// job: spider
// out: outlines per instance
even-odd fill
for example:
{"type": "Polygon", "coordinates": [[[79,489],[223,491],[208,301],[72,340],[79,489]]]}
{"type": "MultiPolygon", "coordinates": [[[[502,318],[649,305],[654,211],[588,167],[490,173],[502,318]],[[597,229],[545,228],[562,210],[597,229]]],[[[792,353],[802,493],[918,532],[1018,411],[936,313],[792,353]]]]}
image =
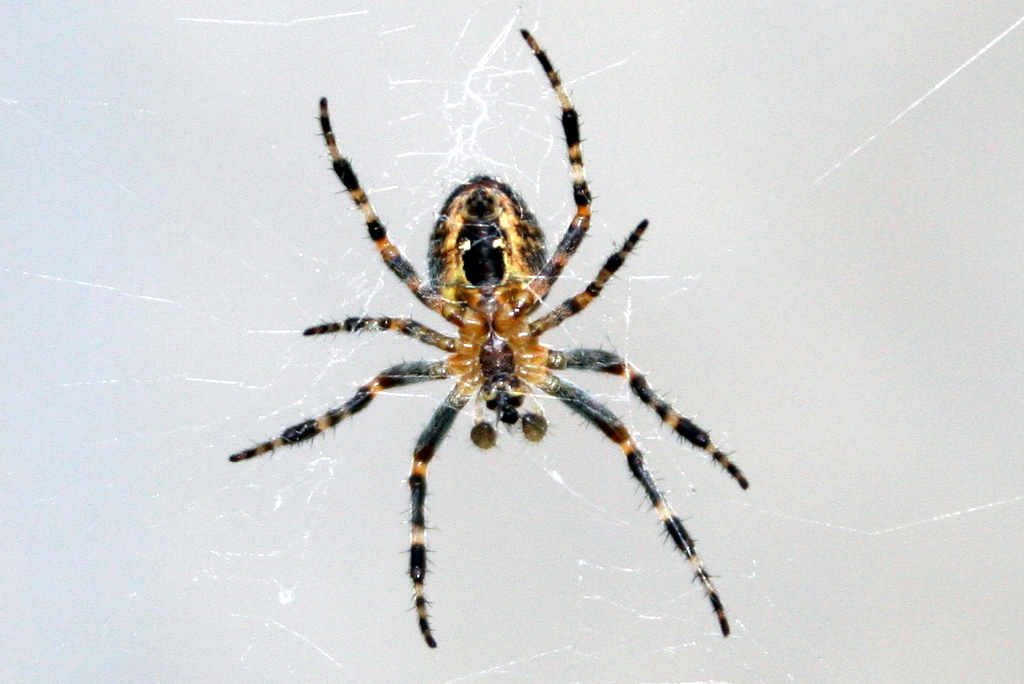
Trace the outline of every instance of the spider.
{"type": "Polygon", "coordinates": [[[716,615],[724,637],[730,630],[721,600],[687,530],[658,487],[633,438],[621,420],[587,392],[551,371],[570,369],[608,373],[626,379],[632,392],[682,438],[706,452],[746,490],[747,479],[703,430],[658,396],[634,365],[615,353],[592,348],[552,349],[540,342],[541,335],[587,308],[622,265],[648,227],[648,220],[641,221],[584,290],[532,319],[590,227],[591,197],[583,166],[578,115],[548,57],[528,31],[520,32],[541,66],[559,100],[571,174],[576,213],[552,255],[548,258],[541,228],[518,194],[508,185],[490,176],[475,176],[453,190],[441,210],[429,241],[429,278],[425,283],[387,234],[348,161],[340,154],[331,125],[326,98],[320,100],[320,124],[335,172],[358,209],[384,262],[421,303],[457,328],[457,337],[449,336],[408,318],[354,317],[305,329],[306,336],[363,331],[395,331],[447,353],[442,360],[407,362],[387,368],[358,389],[348,401],[322,415],[286,428],[278,437],[230,456],[232,462],[244,461],[283,447],[311,440],[363,409],[383,390],[432,380],[455,379],[455,385],[435,412],[415,445],[408,484],[411,492],[410,573],[419,628],[429,648],[437,647],[429,622],[424,583],[427,567],[424,508],[428,465],[461,410],[474,398],[477,405],[470,437],[476,447],[489,450],[497,444],[497,424],[520,425],[525,439],[535,442],[544,438],[548,424],[532,392],[534,388],[555,397],[621,447],[630,471],[642,487],[675,546],[686,556],[716,615]],[[495,415],[490,421],[481,404],[495,415]]]}

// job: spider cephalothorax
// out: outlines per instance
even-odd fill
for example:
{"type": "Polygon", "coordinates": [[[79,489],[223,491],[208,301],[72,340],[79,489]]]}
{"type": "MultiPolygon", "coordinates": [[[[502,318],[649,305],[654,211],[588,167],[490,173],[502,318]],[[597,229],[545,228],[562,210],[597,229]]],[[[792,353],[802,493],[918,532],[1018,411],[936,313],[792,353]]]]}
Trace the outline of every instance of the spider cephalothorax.
{"type": "Polygon", "coordinates": [[[348,160],[340,154],[329,118],[326,98],[320,101],[320,120],[335,172],[365,219],[367,229],[386,266],[403,281],[417,299],[456,328],[458,337],[447,336],[408,318],[358,317],[311,327],[303,334],[393,330],[447,353],[442,360],[403,363],[384,370],[357,390],[353,398],[324,414],[289,427],[276,438],[232,455],[230,461],[241,461],[318,436],[367,406],[377,394],[389,388],[451,377],[457,381],[424,430],[415,446],[409,482],[412,506],[409,569],[420,631],[429,646],[436,646],[428,618],[424,586],[426,571],[425,518],[426,479],[429,462],[459,413],[474,397],[478,403],[470,438],[477,447],[488,450],[497,442],[497,424],[520,425],[526,439],[537,442],[545,436],[548,425],[533,394],[536,389],[557,399],[600,430],[621,448],[631,473],[640,484],[677,549],[684,553],[715,611],[723,636],[730,632],[721,601],[685,527],[659,490],[636,444],[623,422],[591,395],[551,371],[574,369],[614,374],[627,380],[631,391],[681,437],[705,451],[745,489],[748,483],[742,473],[711,441],[708,434],[659,397],[635,367],[613,352],[586,348],[555,350],[540,342],[540,336],[586,308],[599,294],[639,241],[648,224],[642,220],[584,290],[532,319],[590,227],[590,193],[584,172],[577,113],[548,58],[527,30],[521,32],[559,99],[577,212],[549,259],[538,222],[511,187],[489,176],[477,176],[455,188],[442,208],[430,239],[428,280],[425,284],[391,240],[363,191],[348,160]],[[484,409],[494,412],[494,423],[485,418],[484,409]]]}

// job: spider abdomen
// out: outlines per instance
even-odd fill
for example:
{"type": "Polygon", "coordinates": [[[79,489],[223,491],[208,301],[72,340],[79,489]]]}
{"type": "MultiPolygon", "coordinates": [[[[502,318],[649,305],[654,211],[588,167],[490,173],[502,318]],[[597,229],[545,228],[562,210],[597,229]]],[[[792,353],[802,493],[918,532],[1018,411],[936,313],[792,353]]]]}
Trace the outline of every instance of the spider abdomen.
{"type": "Polygon", "coordinates": [[[466,302],[466,288],[499,287],[532,279],[544,265],[547,259],[543,233],[533,215],[511,187],[491,177],[477,176],[454,188],[440,212],[430,240],[429,271],[431,284],[445,300],[456,302],[466,302]]]}

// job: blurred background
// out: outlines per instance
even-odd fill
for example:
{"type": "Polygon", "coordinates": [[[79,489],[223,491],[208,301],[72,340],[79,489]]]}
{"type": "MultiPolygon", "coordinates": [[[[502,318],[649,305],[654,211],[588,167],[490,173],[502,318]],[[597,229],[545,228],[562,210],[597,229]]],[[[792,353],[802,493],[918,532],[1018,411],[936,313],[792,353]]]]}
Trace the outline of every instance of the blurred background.
{"type": "Polygon", "coordinates": [[[1019,678],[1024,478],[1024,231],[1024,31],[1021,6],[1006,2],[765,3],[314,3],[167,2],[6,5],[0,35],[0,303],[2,571],[0,678],[12,682],[1007,682],[1019,678]],[[430,469],[428,586],[439,649],[426,649],[410,612],[406,476],[415,439],[449,386],[444,382],[389,392],[322,440],[238,465],[226,456],[340,403],[383,367],[439,353],[395,334],[301,338],[305,326],[353,315],[411,316],[447,332],[385,269],[329,166],[316,118],[318,98],[328,96],[339,140],[393,237],[422,272],[434,216],[453,185],[478,172],[512,182],[556,242],[574,211],[556,99],[517,30],[528,27],[548,51],[580,110],[596,219],[552,300],[579,290],[639,219],[650,219],[648,235],[598,302],[546,338],[551,345],[613,348],[649,374],[651,383],[729,449],[752,483],[746,492],[669,433],[617,378],[567,373],[627,420],[715,577],[734,630],[725,641],[685,561],[669,547],[613,443],[546,398],[550,435],[539,445],[502,433],[497,449],[482,453],[469,442],[470,417],[461,416],[430,469]]]}

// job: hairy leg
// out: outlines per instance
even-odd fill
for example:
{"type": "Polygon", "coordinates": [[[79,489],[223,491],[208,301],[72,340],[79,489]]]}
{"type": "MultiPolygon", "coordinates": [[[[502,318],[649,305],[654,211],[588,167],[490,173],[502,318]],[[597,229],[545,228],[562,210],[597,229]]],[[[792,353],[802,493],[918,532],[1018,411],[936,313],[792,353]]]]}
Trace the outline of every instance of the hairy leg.
{"type": "Polygon", "coordinates": [[[680,519],[657,486],[654,479],[633,439],[619,418],[583,390],[564,379],[551,375],[539,386],[546,392],[559,399],[576,413],[598,428],[622,449],[631,472],[643,488],[676,548],[681,551],[690,563],[696,579],[700,581],[718,619],[723,636],[729,636],[730,629],[721,600],[703,563],[696,551],[694,542],[680,519]]]}
{"type": "Polygon", "coordinates": [[[450,377],[446,361],[418,361],[402,364],[386,369],[356,391],[352,398],[343,404],[316,418],[306,420],[288,428],[278,437],[230,456],[229,461],[236,462],[246,460],[269,452],[281,447],[295,444],[312,439],[318,435],[334,427],[343,420],[365,408],[380,392],[389,388],[450,377]]]}
{"type": "Polygon", "coordinates": [[[743,489],[748,488],[749,483],[739,468],[712,442],[708,433],[691,421],[683,416],[653,391],[646,379],[635,367],[625,361],[621,356],[604,350],[579,348],[550,352],[549,357],[549,367],[556,369],[574,369],[598,371],[620,376],[628,380],[630,388],[639,399],[658,414],[661,419],[680,436],[707,453],[732,476],[743,489]]]}

